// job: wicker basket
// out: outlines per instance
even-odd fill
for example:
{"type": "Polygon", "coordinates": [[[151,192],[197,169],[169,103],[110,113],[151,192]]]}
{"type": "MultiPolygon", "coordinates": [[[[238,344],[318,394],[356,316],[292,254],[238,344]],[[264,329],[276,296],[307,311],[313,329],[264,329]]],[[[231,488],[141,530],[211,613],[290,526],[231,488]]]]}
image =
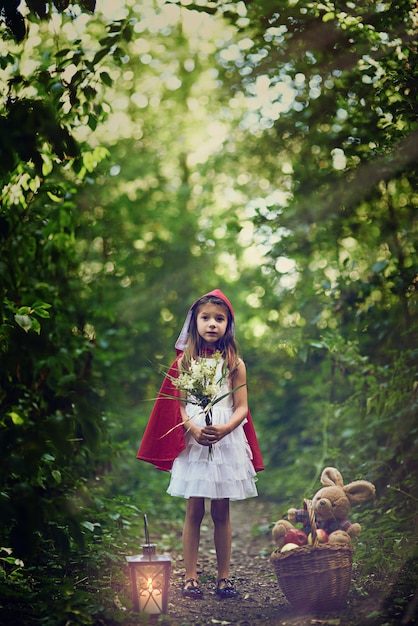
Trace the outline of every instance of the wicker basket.
{"type": "Polygon", "coordinates": [[[305,546],[283,553],[278,549],[273,552],[270,558],[275,570],[280,587],[287,599],[295,609],[305,612],[324,612],[340,610],[348,593],[351,581],[353,549],[351,545],[341,544],[319,544],[316,533],[316,526],[310,500],[305,500],[312,529],[313,545],[305,546]]]}

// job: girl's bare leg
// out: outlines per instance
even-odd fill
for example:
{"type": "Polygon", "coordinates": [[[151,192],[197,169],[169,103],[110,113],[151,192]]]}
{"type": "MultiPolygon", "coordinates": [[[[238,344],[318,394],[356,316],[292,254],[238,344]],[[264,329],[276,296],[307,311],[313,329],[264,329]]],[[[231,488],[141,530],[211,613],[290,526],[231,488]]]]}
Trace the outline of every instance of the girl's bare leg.
{"type": "Polygon", "coordinates": [[[230,519],[230,514],[229,499],[224,499],[220,500],[212,500],[211,505],[211,513],[214,524],[214,538],[218,567],[218,580],[225,578],[229,578],[230,559],[231,555],[232,533],[230,519]]]}
{"type": "Polygon", "coordinates": [[[204,498],[188,498],[186,505],[186,510],[185,521],[183,529],[183,547],[185,566],[185,580],[192,578],[198,580],[197,569],[197,564],[200,539],[200,527],[205,511],[204,498]]]}

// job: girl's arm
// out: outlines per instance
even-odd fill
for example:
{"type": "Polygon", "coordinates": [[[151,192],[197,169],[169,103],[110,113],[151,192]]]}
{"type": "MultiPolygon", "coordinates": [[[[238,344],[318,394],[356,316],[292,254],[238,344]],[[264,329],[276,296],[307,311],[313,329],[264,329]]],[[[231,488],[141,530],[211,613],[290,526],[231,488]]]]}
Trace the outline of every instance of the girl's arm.
{"type": "Polygon", "coordinates": [[[191,431],[193,426],[196,426],[187,414],[186,409],[186,394],[185,392],[180,390],[179,392],[180,406],[180,411],[183,424],[184,428],[186,432],[191,431]]]}
{"type": "Polygon", "coordinates": [[[207,445],[218,441],[230,433],[240,425],[247,416],[248,412],[247,390],[246,381],[246,369],[244,361],[240,360],[238,365],[234,371],[232,381],[232,387],[237,388],[233,395],[234,411],[228,423],[221,425],[206,426],[202,431],[202,436],[208,438],[207,445]]]}
{"type": "Polygon", "coordinates": [[[190,432],[191,434],[197,442],[203,445],[209,445],[209,442],[206,441],[205,437],[202,437],[202,428],[194,423],[193,419],[188,416],[186,410],[186,392],[179,390],[180,407],[180,411],[184,429],[186,433],[190,432]]]}

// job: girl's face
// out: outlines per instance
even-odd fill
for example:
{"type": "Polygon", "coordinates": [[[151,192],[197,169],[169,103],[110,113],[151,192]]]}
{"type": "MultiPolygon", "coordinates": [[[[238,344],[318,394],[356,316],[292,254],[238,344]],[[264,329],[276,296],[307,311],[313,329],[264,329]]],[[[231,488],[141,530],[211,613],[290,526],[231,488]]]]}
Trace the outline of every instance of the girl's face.
{"type": "Polygon", "coordinates": [[[200,305],[197,313],[196,320],[198,333],[205,343],[209,346],[213,347],[226,333],[228,322],[228,314],[226,308],[223,306],[210,303],[200,305]]]}

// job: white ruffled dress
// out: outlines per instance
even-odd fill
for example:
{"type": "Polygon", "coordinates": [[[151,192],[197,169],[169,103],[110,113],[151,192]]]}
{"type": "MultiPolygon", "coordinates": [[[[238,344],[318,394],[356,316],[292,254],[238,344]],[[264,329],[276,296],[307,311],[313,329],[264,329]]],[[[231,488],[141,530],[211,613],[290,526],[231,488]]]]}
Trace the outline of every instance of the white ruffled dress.
{"type": "MultiPolygon", "coordinates": [[[[202,497],[212,499],[220,499],[241,500],[258,495],[255,483],[257,479],[252,462],[252,453],[243,428],[245,419],[236,429],[212,446],[212,452],[209,458],[209,447],[201,445],[192,437],[191,433],[186,433],[186,447],[175,460],[171,472],[171,479],[167,491],[170,495],[187,498],[194,497],[202,497]]],[[[212,407],[212,424],[224,424],[228,422],[233,412],[233,395],[229,394],[212,407]]],[[[200,408],[194,404],[186,403],[186,409],[187,415],[192,418],[193,422],[203,427],[205,423],[205,417],[200,408]]],[[[227,393],[230,388],[228,377],[223,383],[220,395],[227,393]]],[[[222,369],[222,361],[218,365],[217,375],[221,379],[222,369]]]]}

